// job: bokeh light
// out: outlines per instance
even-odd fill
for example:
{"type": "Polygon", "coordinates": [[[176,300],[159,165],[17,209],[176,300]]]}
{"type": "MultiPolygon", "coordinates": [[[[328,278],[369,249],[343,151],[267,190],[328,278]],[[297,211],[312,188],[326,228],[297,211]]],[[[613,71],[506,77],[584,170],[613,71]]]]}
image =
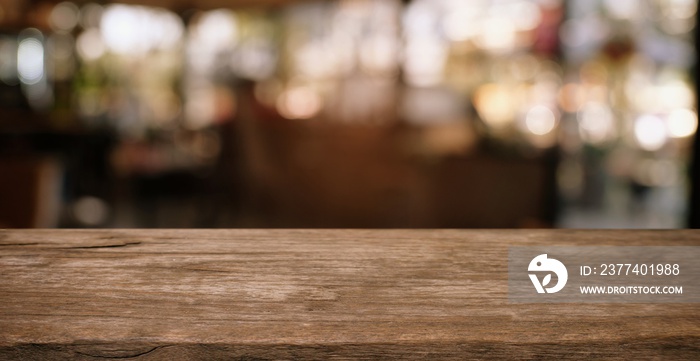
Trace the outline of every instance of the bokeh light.
{"type": "Polygon", "coordinates": [[[44,76],[44,46],[41,38],[31,37],[20,40],[17,52],[17,69],[20,79],[24,84],[31,85],[39,83],[44,76]]]}
{"type": "Polygon", "coordinates": [[[62,2],[54,6],[49,17],[49,23],[53,30],[65,32],[72,30],[77,25],[79,21],[80,14],[78,6],[71,2],[62,2]]]}
{"type": "Polygon", "coordinates": [[[94,61],[100,58],[104,55],[106,49],[101,34],[98,29],[92,28],[85,31],[78,36],[76,45],[78,53],[82,59],[89,62],[94,61]]]}
{"type": "Polygon", "coordinates": [[[277,102],[277,108],[284,117],[290,119],[306,119],[311,118],[317,114],[322,109],[322,100],[318,93],[311,88],[306,86],[296,86],[285,90],[280,95],[277,102]]]}
{"type": "Polygon", "coordinates": [[[536,135],[544,135],[553,131],[557,123],[557,118],[553,111],[548,107],[541,105],[537,105],[528,111],[525,117],[525,125],[528,131],[536,135]]]}
{"type": "Polygon", "coordinates": [[[579,128],[582,138],[586,141],[593,144],[600,144],[611,140],[618,135],[615,125],[615,119],[612,110],[604,104],[592,102],[585,104],[578,114],[579,128]]]}
{"type": "Polygon", "coordinates": [[[656,116],[652,115],[644,115],[635,120],[634,127],[634,133],[639,146],[644,149],[650,151],[654,151],[663,147],[668,139],[667,130],[663,120],[656,116]]]}
{"type": "Polygon", "coordinates": [[[491,83],[483,85],[477,89],[474,99],[475,106],[480,115],[486,123],[490,126],[497,128],[505,126],[509,124],[514,120],[515,114],[515,106],[513,102],[515,99],[512,89],[504,85],[491,83]]]}
{"type": "Polygon", "coordinates": [[[97,226],[104,223],[107,219],[110,211],[107,203],[103,200],[99,198],[91,196],[86,196],[78,199],[73,206],[73,212],[76,219],[85,225],[90,226],[97,226]]]}
{"type": "MultiPolygon", "coordinates": [[[[166,49],[176,45],[181,38],[184,31],[184,27],[181,20],[169,10],[117,4],[107,6],[104,11],[100,25],[100,30],[106,46],[110,50],[119,54],[141,55],[151,50],[160,49],[166,49]]],[[[221,33],[224,33],[225,29],[221,29],[221,33]]]]}
{"type": "Polygon", "coordinates": [[[669,114],[667,120],[668,131],[670,136],[676,138],[682,138],[691,136],[696,132],[698,125],[697,113],[688,109],[676,109],[669,114]]]}

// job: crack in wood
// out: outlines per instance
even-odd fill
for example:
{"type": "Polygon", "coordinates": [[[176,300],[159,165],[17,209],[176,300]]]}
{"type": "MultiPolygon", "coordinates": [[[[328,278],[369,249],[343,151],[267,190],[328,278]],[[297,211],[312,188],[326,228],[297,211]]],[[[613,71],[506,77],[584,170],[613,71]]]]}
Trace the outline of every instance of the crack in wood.
{"type": "Polygon", "coordinates": [[[161,346],[156,346],[146,351],[140,352],[134,354],[116,355],[103,355],[87,353],[85,352],[75,351],[76,353],[81,355],[95,358],[112,359],[126,359],[139,357],[144,356],[164,347],[168,347],[168,345],[161,346]]]}
{"type": "Polygon", "coordinates": [[[125,243],[113,245],[103,245],[85,246],[81,246],[65,247],[61,249],[89,249],[110,248],[118,248],[122,247],[133,246],[142,244],[142,242],[127,242],[125,243]]]}

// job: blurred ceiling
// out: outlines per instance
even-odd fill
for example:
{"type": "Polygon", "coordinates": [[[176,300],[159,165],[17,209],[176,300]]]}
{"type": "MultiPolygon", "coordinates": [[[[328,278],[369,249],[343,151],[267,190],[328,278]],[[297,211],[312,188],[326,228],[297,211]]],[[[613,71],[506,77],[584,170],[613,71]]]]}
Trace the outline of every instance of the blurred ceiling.
{"type": "MultiPolygon", "coordinates": [[[[186,9],[190,8],[195,9],[236,8],[241,7],[271,7],[284,5],[292,3],[308,2],[310,0],[128,0],[106,1],[75,0],[72,2],[81,3],[93,2],[106,3],[113,3],[136,4],[175,9],[186,9]]],[[[47,1],[37,0],[31,0],[32,3],[44,3],[47,1]]],[[[50,2],[56,3],[61,2],[61,0],[51,0],[50,2]]]]}
{"type": "Polygon", "coordinates": [[[98,3],[103,5],[113,3],[118,3],[166,8],[182,14],[189,10],[210,10],[220,8],[274,8],[297,3],[310,2],[319,0],[0,0],[0,33],[7,32],[15,32],[28,27],[33,27],[41,29],[48,29],[47,19],[50,12],[55,4],[65,1],[69,1],[81,5],[89,3],[98,3]]]}

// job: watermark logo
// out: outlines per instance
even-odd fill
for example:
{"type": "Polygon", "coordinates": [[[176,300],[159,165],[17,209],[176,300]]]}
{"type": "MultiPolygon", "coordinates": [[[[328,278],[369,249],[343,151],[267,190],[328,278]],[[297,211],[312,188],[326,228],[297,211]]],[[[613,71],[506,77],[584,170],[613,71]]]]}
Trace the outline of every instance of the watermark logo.
{"type": "Polygon", "coordinates": [[[532,259],[527,270],[533,272],[545,271],[548,272],[540,282],[536,274],[529,273],[529,276],[538,293],[555,293],[560,291],[566,285],[568,278],[568,273],[566,268],[562,262],[552,258],[547,258],[547,254],[541,254],[532,259]],[[557,275],[557,283],[551,287],[545,288],[551,281],[552,272],[557,275]]]}
{"type": "Polygon", "coordinates": [[[700,303],[700,246],[512,246],[508,248],[508,298],[511,303],[700,303]]]}

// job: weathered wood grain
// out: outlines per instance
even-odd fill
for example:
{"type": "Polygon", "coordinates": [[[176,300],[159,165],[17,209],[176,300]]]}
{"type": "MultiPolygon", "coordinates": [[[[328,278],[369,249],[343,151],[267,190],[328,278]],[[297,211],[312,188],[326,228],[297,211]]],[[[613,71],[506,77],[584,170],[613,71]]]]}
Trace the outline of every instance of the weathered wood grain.
{"type": "Polygon", "coordinates": [[[507,297],[507,246],[528,245],[700,245],[700,231],[439,230],[53,230],[0,231],[0,360],[94,360],[107,358],[140,360],[417,359],[655,359],[700,360],[700,304],[509,304],[507,297]]]}

